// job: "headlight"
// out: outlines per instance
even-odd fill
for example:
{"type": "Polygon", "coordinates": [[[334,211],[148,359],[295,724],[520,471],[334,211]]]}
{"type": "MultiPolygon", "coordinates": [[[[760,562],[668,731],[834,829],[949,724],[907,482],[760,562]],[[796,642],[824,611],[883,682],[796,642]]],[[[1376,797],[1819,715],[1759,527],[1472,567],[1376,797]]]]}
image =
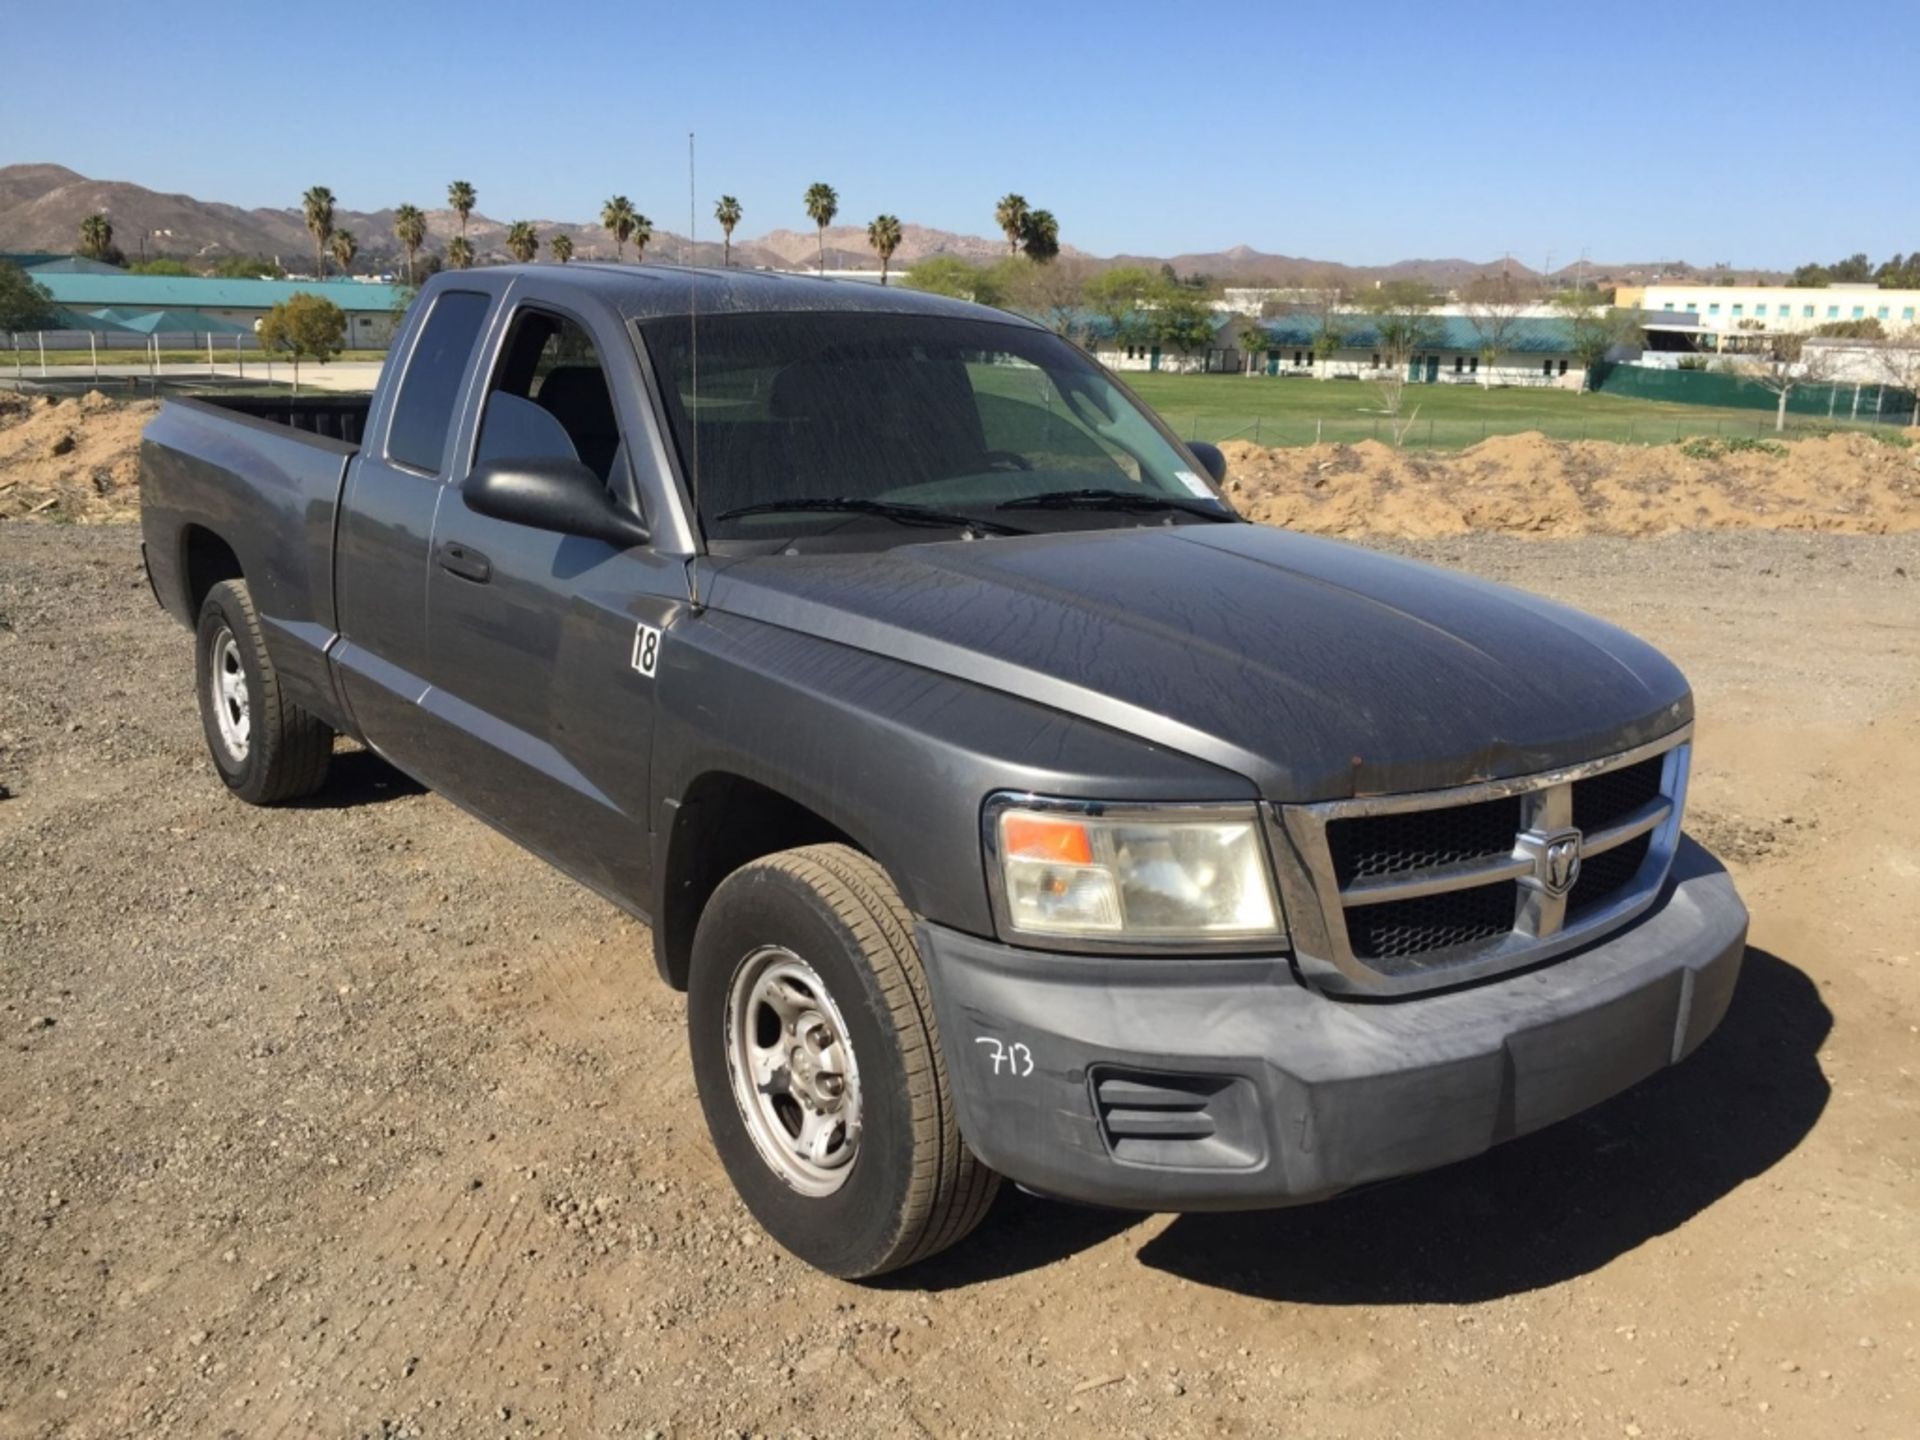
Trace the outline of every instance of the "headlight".
{"type": "Polygon", "coordinates": [[[987,842],[1002,926],[1016,935],[1091,942],[1101,948],[1139,943],[1156,948],[1185,944],[1216,948],[1239,942],[1283,943],[1285,936],[1260,823],[1253,806],[1157,805],[1106,805],[1001,796],[989,801],[986,817],[987,842]]]}

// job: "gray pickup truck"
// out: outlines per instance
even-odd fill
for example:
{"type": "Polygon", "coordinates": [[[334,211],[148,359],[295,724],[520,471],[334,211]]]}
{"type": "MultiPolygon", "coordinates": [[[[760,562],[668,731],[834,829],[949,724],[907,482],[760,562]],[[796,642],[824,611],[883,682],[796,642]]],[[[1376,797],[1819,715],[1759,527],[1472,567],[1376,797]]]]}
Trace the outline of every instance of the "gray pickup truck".
{"type": "Polygon", "coordinates": [[[373,397],[169,402],[141,447],[144,556],[160,603],[197,634],[197,696],[217,773],[247,802],[287,801],[322,786],[336,735],[350,736],[650,925],[660,976],[687,992],[692,1067],[713,1142],[746,1204],[775,1239],[826,1272],[865,1277],[922,1259],[968,1234],[1005,1176],[1040,1194],[1125,1208],[1193,1211],[1293,1204],[1457,1160],[1590,1106],[1694,1050],[1728,1008],[1748,920],[1724,869],[1682,833],[1693,703],[1681,673],[1634,637],[1562,607],[1417,563],[1246,523],[1220,495],[1220,452],[1180,441],[1079,349],[1017,316],[897,289],[735,272],[577,265],[441,274],[421,291],[373,397]]]}

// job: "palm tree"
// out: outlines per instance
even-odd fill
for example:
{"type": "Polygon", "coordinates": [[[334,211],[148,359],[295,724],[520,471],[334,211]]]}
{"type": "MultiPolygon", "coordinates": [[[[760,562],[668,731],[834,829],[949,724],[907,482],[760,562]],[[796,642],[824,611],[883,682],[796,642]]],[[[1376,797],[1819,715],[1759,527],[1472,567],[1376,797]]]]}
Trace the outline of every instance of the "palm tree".
{"type": "Polygon", "coordinates": [[[600,221],[616,241],[616,261],[624,260],[624,244],[633,232],[636,213],[630,200],[622,195],[614,195],[603,204],[600,221]]]}
{"type": "Polygon", "coordinates": [[[887,285],[890,258],[900,245],[902,238],[901,222],[894,215],[882,214],[874,219],[867,228],[868,242],[882,260],[882,285],[887,285]]]}
{"type": "Polygon", "coordinates": [[[805,193],[804,201],[806,212],[816,225],[819,237],[820,271],[824,275],[824,230],[837,215],[838,195],[832,187],[822,182],[816,182],[809,187],[805,193]]]}
{"type": "Polygon", "coordinates": [[[329,249],[331,254],[343,275],[348,274],[357,252],[357,240],[351,231],[340,229],[332,232],[329,238],[329,249]]]}
{"type": "Polygon", "coordinates": [[[570,263],[574,250],[574,243],[571,237],[565,233],[557,233],[549,240],[549,248],[555,260],[562,264],[570,263]]]}
{"type": "Polygon", "coordinates": [[[1026,220],[1029,213],[1029,205],[1024,197],[1016,193],[1009,193],[1001,198],[997,205],[995,215],[996,221],[1008,240],[1010,255],[1017,255],[1020,250],[1026,220]]]}
{"type": "Polygon", "coordinates": [[[460,223],[460,235],[465,238],[468,219],[476,204],[476,190],[470,183],[462,180],[458,180],[448,185],[448,204],[458,216],[460,223]]]}
{"type": "Polygon", "coordinates": [[[463,270],[471,267],[474,259],[474,251],[471,242],[463,235],[458,235],[448,243],[448,262],[456,269],[463,270]]]}
{"type": "Polygon", "coordinates": [[[636,263],[644,263],[644,249],[653,237],[652,221],[636,211],[632,218],[631,237],[636,247],[636,263]]]}
{"type": "Polygon", "coordinates": [[[730,266],[730,248],[731,236],[742,217],[742,209],[738,200],[730,195],[723,195],[717,204],[715,210],[715,217],[723,231],[723,266],[730,266]]]}
{"type": "Polygon", "coordinates": [[[526,221],[515,221],[509,226],[506,238],[507,249],[516,261],[522,264],[532,262],[539,249],[540,242],[533,223],[526,221]]]}
{"type": "Polygon", "coordinates": [[[409,287],[415,283],[415,257],[426,240],[427,229],[425,216],[418,208],[410,204],[402,204],[395,210],[394,231],[396,237],[402,245],[406,256],[409,287]]]}
{"type": "Polygon", "coordinates": [[[85,217],[80,225],[81,253],[93,259],[102,259],[112,246],[113,228],[111,222],[104,213],[95,213],[85,217]]]}
{"type": "Polygon", "coordinates": [[[1057,221],[1048,210],[1032,210],[1024,217],[1021,234],[1021,247],[1029,258],[1041,264],[1056,258],[1059,250],[1057,221]]]}
{"type": "Polygon", "coordinates": [[[334,208],[334,195],[326,186],[315,186],[308,189],[303,196],[303,212],[306,225],[313,237],[316,248],[317,275],[324,278],[326,250],[331,237],[334,208]]]}

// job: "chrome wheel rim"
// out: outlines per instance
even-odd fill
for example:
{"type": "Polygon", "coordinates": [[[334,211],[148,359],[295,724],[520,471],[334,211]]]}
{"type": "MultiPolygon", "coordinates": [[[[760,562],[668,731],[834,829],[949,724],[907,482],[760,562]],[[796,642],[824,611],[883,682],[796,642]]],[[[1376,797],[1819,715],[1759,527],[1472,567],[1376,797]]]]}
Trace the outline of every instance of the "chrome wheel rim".
{"type": "Polygon", "coordinates": [[[846,1182],[860,1144],[862,1101],[858,1071],[843,1016],[815,969],[785,947],[766,946],[749,953],[736,969],[727,1006],[727,1058],[732,1090],[748,1132],[766,1164],[790,1187],[811,1197],[833,1194],[846,1182]]]}
{"type": "Polygon", "coordinates": [[[250,698],[238,643],[230,628],[222,627],[215,637],[210,650],[209,681],[209,698],[222,744],[231,759],[237,762],[246,760],[250,742],[250,698]]]}

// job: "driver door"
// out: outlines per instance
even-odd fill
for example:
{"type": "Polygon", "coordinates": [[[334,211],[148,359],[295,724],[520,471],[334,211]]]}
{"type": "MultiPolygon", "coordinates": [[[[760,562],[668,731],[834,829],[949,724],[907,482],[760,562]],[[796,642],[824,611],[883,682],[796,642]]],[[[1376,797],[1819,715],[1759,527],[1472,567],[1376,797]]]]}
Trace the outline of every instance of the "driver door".
{"type": "Polygon", "coordinates": [[[684,569],[679,559],[479,515],[467,507],[457,485],[475,464],[523,458],[577,459],[599,474],[621,503],[640,513],[613,387],[638,383],[637,373],[608,367],[609,357],[634,365],[630,342],[618,331],[599,336],[581,319],[556,307],[521,300],[500,327],[469,461],[458,464],[435,517],[427,592],[429,695],[425,700],[456,781],[450,788],[469,808],[591,886],[636,907],[645,906],[649,874],[648,779],[658,669],[636,665],[637,638],[666,630],[687,600],[684,569]]]}

